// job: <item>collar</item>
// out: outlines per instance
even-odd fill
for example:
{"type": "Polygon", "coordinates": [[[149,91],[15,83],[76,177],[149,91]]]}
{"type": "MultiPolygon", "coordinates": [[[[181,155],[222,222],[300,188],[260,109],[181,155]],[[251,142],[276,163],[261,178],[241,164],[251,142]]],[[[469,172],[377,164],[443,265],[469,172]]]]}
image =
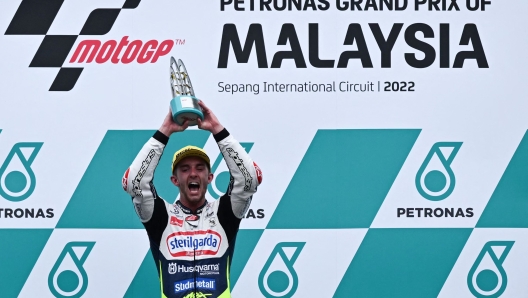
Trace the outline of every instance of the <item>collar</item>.
{"type": "Polygon", "coordinates": [[[194,214],[198,215],[202,213],[203,210],[207,204],[208,203],[206,199],[203,204],[203,205],[198,208],[197,209],[195,213],[193,213],[191,209],[183,205],[180,200],[178,200],[174,203],[186,214],[194,214]]]}

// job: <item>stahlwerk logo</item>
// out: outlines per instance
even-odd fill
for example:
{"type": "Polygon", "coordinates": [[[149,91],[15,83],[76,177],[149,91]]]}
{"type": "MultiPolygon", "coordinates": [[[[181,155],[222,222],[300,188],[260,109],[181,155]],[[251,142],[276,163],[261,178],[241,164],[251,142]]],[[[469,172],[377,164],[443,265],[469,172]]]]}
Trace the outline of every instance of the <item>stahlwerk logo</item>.
{"type": "Polygon", "coordinates": [[[298,286],[298,276],[293,266],[305,244],[305,242],[283,242],[277,244],[270,255],[259,275],[258,282],[259,288],[262,294],[267,298],[288,298],[294,295],[298,286]]]}
{"type": "MultiPolygon", "coordinates": [[[[212,279],[200,278],[191,279],[179,281],[174,283],[174,293],[180,293],[185,292],[191,290],[199,290],[216,291],[216,280],[212,279]]],[[[203,297],[206,298],[212,294],[204,294],[200,292],[195,295],[191,295],[192,293],[186,297],[199,298],[203,297]]]]}
{"type": "Polygon", "coordinates": [[[508,279],[503,264],[515,241],[490,241],[485,244],[471,268],[467,277],[467,284],[469,289],[474,296],[478,298],[495,298],[501,296],[504,292],[507,286],[508,279]]]}
{"type": "MultiPolygon", "coordinates": [[[[67,58],[79,36],[94,35],[105,35],[111,30],[118,16],[122,10],[136,9],[142,0],[125,0],[122,8],[99,8],[92,11],[89,15],[78,35],[48,35],[47,33],[56,17],[62,5],[65,0],[22,0],[4,35],[44,35],[44,38],[28,67],[60,68],[49,90],[50,91],[69,91],[74,88],[84,68],[80,67],[70,67],[64,65],[67,58]]],[[[151,40],[144,42],[140,40],[130,40],[125,35],[120,41],[114,40],[101,41],[92,39],[80,41],[69,63],[90,63],[94,61],[99,64],[110,62],[114,64],[127,64],[132,62],[143,63],[154,63],[162,56],[167,55],[175,44],[184,44],[186,40],[151,40]]]]}
{"type": "Polygon", "coordinates": [[[438,201],[443,200],[449,196],[454,190],[456,181],[455,176],[451,168],[451,164],[456,156],[463,142],[438,142],[433,145],[417,173],[415,180],[416,187],[419,193],[425,198],[432,201],[438,201]]]}
{"type": "Polygon", "coordinates": [[[48,286],[51,292],[54,296],[63,298],[68,297],[81,297],[87,289],[88,285],[88,276],[83,266],[95,243],[96,242],[70,242],[65,245],[62,251],[50,272],[48,276],[48,286]]]}

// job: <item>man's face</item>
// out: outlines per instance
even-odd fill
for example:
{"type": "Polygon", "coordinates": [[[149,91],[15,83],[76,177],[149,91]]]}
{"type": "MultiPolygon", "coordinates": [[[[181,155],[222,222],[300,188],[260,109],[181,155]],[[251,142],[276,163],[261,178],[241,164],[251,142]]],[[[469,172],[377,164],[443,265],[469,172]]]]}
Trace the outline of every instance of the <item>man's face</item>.
{"type": "Polygon", "coordinates": [[[191,156],[184,159],[177,164],[176,168],[171,180],[180,190],[180,198],[183,203],[196,204],[201,203],[205,198],[205,194],[207,190],[207,185],[213,180],[213,175],[209,170],[205,161],[198,157],[191,156]]]}

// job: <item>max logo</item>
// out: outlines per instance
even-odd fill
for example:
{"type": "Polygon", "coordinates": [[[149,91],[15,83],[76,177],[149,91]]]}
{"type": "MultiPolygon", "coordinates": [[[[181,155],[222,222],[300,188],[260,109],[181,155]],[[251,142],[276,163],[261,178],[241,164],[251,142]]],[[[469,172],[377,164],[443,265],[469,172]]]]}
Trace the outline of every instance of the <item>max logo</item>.
{"type": "MultiPolygon", "coordinates": [[[[136,9],[141,0],[124,0],[124,5],[120,8],[99,8],[92,11],[89,15],[78,35],[49,35],[47,34],[62,5],[65,0],[22,0],[4,35],[44,35],[44,38],[30,64],[29,67],[61,68],[48,91],[69,91],[73,89],[83,70],[83,67],[62,67],[75,43],[79,35],[105,35],[111,30],[118,16],[123,9],[136,9]]],[[[124,55],[128,50],[130,55],[125,60],[129,59],[134,60],[141,48],[144,50],[143,56],[149,55],[160,47],[152,42],[146,46],[140,46],[138,41],[133,48],[133,41],[123,52],[124,55]]],[[[112,47],[112,41],[104,43],[108,47],[112,47]]],[[[107,57],[97,57],[98,60],[107,60],[107,57]]],[[[123,49],[125,45],[124,42],[119,45],[123,49]]],[[[111,49],[110,53],[115,55],[116,51],[115,52],[111,49]]],[[[91,45],[95,47],[97,44],[91,45]]]]}

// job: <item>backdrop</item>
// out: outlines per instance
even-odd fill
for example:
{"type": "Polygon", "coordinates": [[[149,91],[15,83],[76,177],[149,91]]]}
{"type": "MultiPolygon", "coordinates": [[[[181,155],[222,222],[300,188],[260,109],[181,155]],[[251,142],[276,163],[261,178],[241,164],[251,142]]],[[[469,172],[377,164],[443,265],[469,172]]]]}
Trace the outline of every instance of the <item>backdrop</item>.
{"type": "MultiPolygon", "coordinates": [[[[184,60],[198,97],[207,104],[263,170],[264,179],[240,228],[231,273],[232,297],[528,297],[528,153],[526,88],[528,1],[465,0],[224,0],[206,1],[172,0],[19,0],[0,3],[0,139],[0,297],[159,297],[157,274],[145,232],[120,184],[122,175],[143,144],[159,128],[170,106],[169,57],[184,60]]],[[[216,200],[226,189],[228,174],[212,135],[195,127],[172,137],[154,177],[159,194],[171,203],[178,198],[178,190],[169,182],[171,153],[188,143],[204,147],[214,162],[215,179],[206,193],[209,200],[216,200]]]]}

